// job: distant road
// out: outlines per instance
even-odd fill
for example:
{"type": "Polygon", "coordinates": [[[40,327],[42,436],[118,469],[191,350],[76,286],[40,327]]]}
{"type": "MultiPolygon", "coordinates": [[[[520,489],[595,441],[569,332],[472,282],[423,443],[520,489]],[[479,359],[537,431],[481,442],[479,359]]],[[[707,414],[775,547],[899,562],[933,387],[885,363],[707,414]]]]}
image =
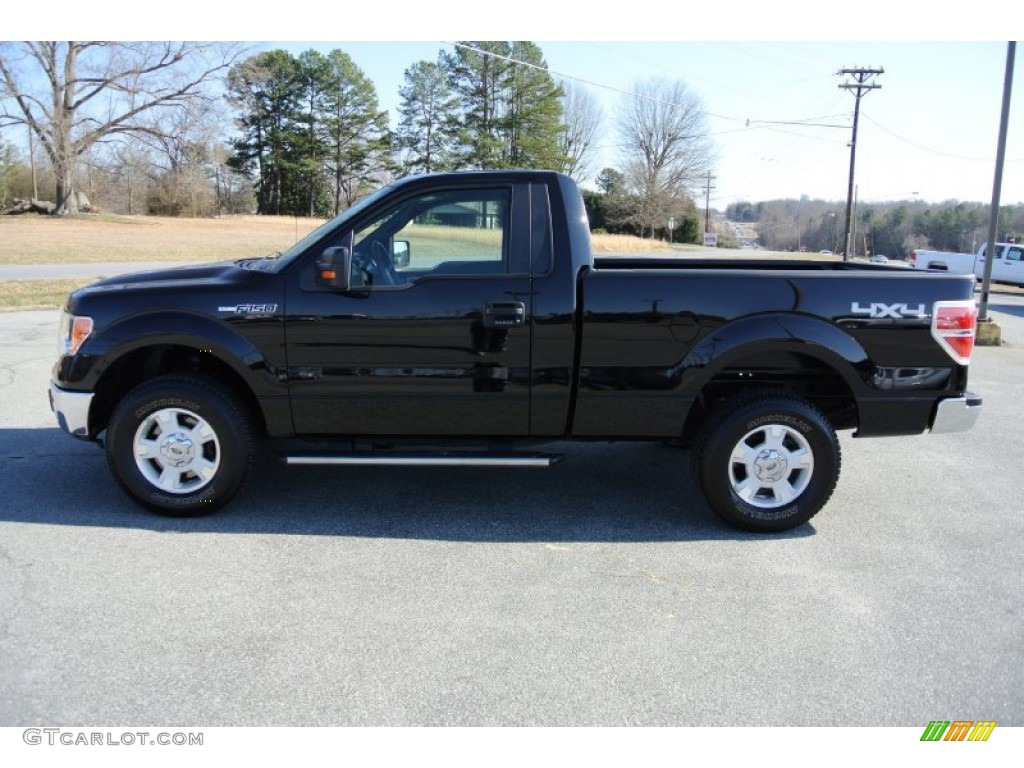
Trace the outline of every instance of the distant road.
{"type": "Polygon", "coordinates": [[[168,262],[107,262],[76,264],[58,264],[8,265],[0,266],[0,281],[7,281],[49,279],[100,278],[133,272],[161,269],[183,266],[201,262],[168,262]]]}

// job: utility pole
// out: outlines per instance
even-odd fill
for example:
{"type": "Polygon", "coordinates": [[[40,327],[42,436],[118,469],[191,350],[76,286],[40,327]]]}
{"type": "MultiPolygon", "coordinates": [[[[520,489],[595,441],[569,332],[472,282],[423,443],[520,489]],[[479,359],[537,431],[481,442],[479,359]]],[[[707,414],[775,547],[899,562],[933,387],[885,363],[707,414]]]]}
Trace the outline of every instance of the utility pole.
{"type": "Polygon", "coordinates": [[[705,207],[705,226],[704,233],[706,234],[710,232],[710,192],[716,188],[711,185],[712,180],[717,179],[708,171],[707,177],[705,194],[706,198],[705,207]]]}
{"type": "Polygon", "coordinates": [[[845,75],[853,77],[853,82],[848,81],[839,85],[841,89],[852,91],[855,96],[855,107],[850,148],[850,164],[847,201],[846,208],[845,243],[843,255],[843,261],[850,260],[852,208],[854,185],[854,176],[860,100],[863,95],[872,90],[881,88],[881,85],[868,82],[874,77],[884,73],[884,68],[844,68],[838,71],[837,75],[845,75]]]}
{"type": "Polygon", "coordinates": [[[997,154],[988,232],[988,238],[978,319],[979,324],[988,322],[988,311],[992,269],[997,252],[996,248],[998,220],[1002,181],[1012,88],[1015,54],[1015,41],[1009,41],[1007,47],[1007,51],[1002,106],[997,148],[997,154]]]}

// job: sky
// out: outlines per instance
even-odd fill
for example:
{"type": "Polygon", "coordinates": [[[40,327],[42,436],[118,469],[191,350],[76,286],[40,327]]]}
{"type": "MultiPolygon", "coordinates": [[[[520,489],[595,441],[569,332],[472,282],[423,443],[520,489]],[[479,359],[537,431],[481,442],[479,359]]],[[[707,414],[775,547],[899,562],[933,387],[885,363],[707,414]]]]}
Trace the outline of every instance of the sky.
{"type": "MultiPolygon", "coordinates": [[[[681,79],[702,102],[715,151],[712,204],[721,208],[732,202],[801,197],[846,200],[855,95],[839,86],[851,78],[837,75],[838,70],[858,66],[885,69],[871,81],[881,87],[862,96],[855,178],[859,200],[988,201],[992,195],[1007,48],[1006,42],[882,42],[676,41],[538,41],[550,69],[558,78],[574,80],[600,100],[604,115],[597,167],[616,166],[621,156],[614,116],[637,82],[655,78],[681,79]],[[839,127],[816,127],[792,124],[809,122],[839,127]]],[[[422,59],[435,60],[439,51],[453,48],[447,41],[307,43],[294,41],[267,44],[297,53],[310,47],[325,51],[336,47],[346,51],[376,85],[381,103],[397,122],[398,92],[405,68],[422,59]]],[[[1012,100],[1001,202],[1005,204],[1024,203],[1024,100],[1012,100]]],[[[1018,88],[1024,88],[1024,50],[1014,66],[1018,88]]]]}
{"type": "MultiPolygon", "coordinates": [[[[727,4],[679,5],[633,0],[627,4],[560,7],[542,0],[515,0],[506,3],[447,0],[441,5],[409,0],[331,6],[328,11],[267,5],[244,14],[191,0],[178,0],[157,26],[163,39],[248,40],[256,49],[282,47],[296,54],[309,48],[344,50],[375,84],[381,104],[395,125],[404,70],[419,60],[433,60],[456,39],[528,39],[538,43],[554,76],[577,81],[600,101],[604,113],[597,168],[621,164],[614,116],[637,82],[657,77],[682,80],[701,101],[715,150],[711,203],[720,209],[733,202],[802,197],[837,201],[846,200],[854,95],[840,87],[839,69],[860,66],[885,68],[873,81],[882,87],[862,97],[856,161],[857,196],[860,201],[991,201],[1008,43],[991,39],[1007,12],[994,0],[975,0],[966,14],[964,4],[936,0],[926,11],[896,8],[896,3],[868,0],[830,12],[815,0],[777,0],[771,4],[740,0],[727,4]],[[811,122],[845,127],[794,125],[811,122]]],[[[5,37],[76,39],[93,34],[124,39],[150,39],[155,31],[146,20],[116,10],[127,0],[108,0],[108,14],[72,11],[57,24],[28,13],[5,23],[5,37]]],[[[1018,94],[1012,101],[1001,200],[1004,205],[1024,203],[1024,102],[1018,94]]],[[[1024,49],[1014,67],[1016,90],[1024,89],[1024,49]]]]}

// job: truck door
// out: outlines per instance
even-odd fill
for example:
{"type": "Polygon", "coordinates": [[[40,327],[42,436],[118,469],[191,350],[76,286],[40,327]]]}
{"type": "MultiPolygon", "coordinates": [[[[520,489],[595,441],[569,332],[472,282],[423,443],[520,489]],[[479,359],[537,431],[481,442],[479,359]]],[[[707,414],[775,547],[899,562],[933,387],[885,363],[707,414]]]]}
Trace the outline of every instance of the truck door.
{"type": "Polygon", "coordinates": [[[301,434],[404,436],[520,436],[528,433],[530,398],[531,284],[529,269],[529,185],[511,184],[480,187],[459,184],[410,194],[368,212],[333,244],[352,248],[351,291],[341,293],[316,286],[314,257],[294,272],[287,293],[288,376],[295,430],[301,434]]]}

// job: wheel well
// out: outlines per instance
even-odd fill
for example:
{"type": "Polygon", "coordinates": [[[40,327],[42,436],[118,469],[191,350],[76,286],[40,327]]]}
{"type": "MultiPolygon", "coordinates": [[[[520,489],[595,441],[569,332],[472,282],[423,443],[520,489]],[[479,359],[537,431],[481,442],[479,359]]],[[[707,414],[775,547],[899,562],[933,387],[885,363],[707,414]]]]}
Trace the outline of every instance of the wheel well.
{"type": "Polygon", "coordinates": [[[684,427],[683,440],[690,440],[707,415],[722,403],[754,388],[786,392],[812,403],[827,416],[834,429],[856,429],[859,423],[856,399],[844,378],[829,364],[812,356],[787,352],[771,352],[743,358],[722,369],[705,384],[691,410],[684,427]]]}
{"type": "Polygon", "coordinates": [[[235,395],[249,412],[258,431],[265,434],[266,430],[262,412],[255,397],[243,379],[226,363],[212,354],[184,345],[155,345],[133,351],[121,357],[104,372],[96,386],[97,395],[90,417],[90,433],[95,435],[106,428],[114,408],[127,393],[143,382],[165,374],[195,374],[209,380],[215,380],[235,395]]]}

